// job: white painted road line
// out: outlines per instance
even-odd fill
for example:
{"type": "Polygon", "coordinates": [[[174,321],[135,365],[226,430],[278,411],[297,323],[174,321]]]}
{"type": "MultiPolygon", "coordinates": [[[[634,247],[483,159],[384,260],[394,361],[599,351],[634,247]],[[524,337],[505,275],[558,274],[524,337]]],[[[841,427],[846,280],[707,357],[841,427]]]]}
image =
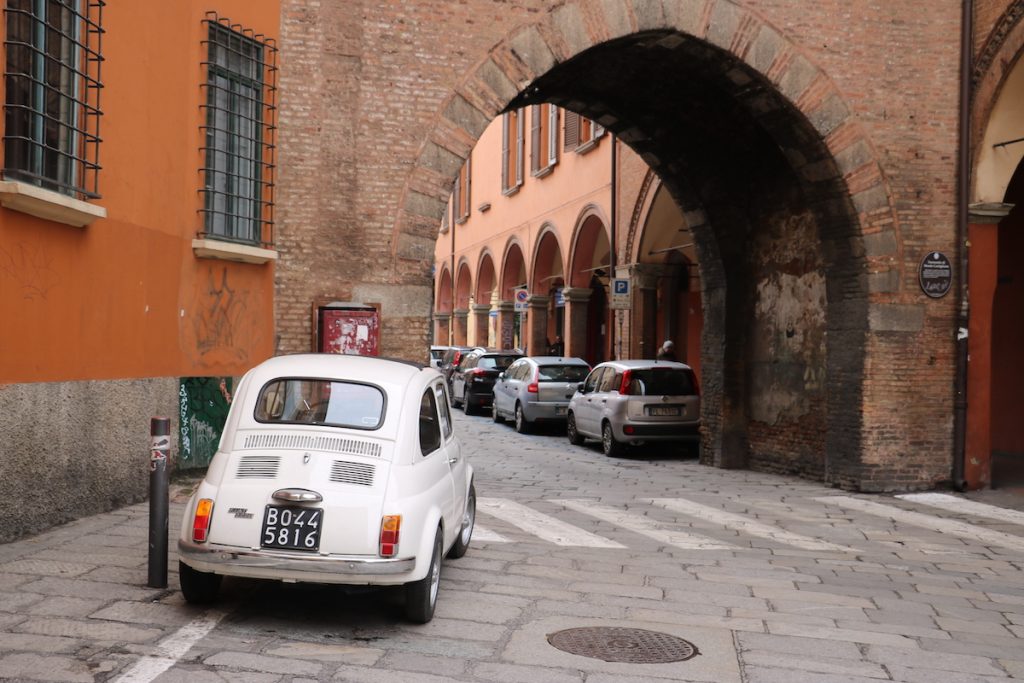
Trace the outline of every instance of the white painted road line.
{"type": "Polygon", "coordinates": [[[164,639],[156,646],[157,654],[143,657],[130,669],[116,679],[112,683],[149,683],[175,664],[190,650],[193,645],[208,634],[228,614],[224,611],[210,610],[187,624],[173,634],[164,639]]]}
{"type": "Polygon", "coordinates": [[[472,535],[472,540],[486,542],[507,543],[511,540],[491,530],[475,524],[472,535]]]}
{"type": "Polygon", "coordinates": [[[957,513],[970,515],[1024,526],[1024,512],[980,503],[952,495],[939,493],[915,493],[895,496],[901,499],[957,513]]]}
{"type": "Polygon", "coordinates": [[[699,519],[723,526],[751,536],[769,539],[787,545],[806,550],[849,553],[858,552],[852,548],[805,536],[753,520],[741,515],[725,511],[721,509],[678,498],[676,499],[653,499],[649,501],[655,505],[699,519]]]}
{"type": "Polygon", "coordinates": [[[633,532],[646,536],[664,544],[687,550],[738,550],[737,546],[675,529],[667,529],[664,525],[646,517],[626,512],[591,501],[581,500],[561,500],[556,502],[576,511],[608,522],[633,532]]]}
{"type": "Polygon", "coordinates": [[[845,496],[826,496],[813,499],[822,503],[859,511],[905,523],[977,542],[987,546],[997,546],[1024,552],[1024,538],[984,528],[979,526],[958,521],[940,518],[862,499],[845,496]]]}
{"type": "Polygon", "coordinates": [[[546,541],[562,546],[576,546],[600,548],[624,548],[625,546],[538,512],[528,507],[507,499],[485,499],[477,499],[478,510],[507,522],[546,541]]]}

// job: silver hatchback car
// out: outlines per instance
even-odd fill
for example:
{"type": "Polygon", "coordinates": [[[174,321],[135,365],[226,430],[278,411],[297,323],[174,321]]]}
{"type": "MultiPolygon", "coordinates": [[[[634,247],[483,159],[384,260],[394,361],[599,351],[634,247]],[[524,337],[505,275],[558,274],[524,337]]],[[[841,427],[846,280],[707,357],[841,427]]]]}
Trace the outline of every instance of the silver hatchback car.
{"type": "Polygon", "coordinates": [[[590,365],[580,358],[549,356],[520,358],[499,375],[493,389],[492,416],[495,422],[501,422],[508,418],[513,420],[516,431],[522,433],[529,431],[533,423],[540,421],[565,421],[569,400],[590,370],[590,365]]]}
{"type": "Polygon", "coordinates": [[[695,374],[687,364],[670,361],[642,360],[624,360],[601,363],[594,368],[573,396],[568,406],[567,433],[571,444],[582,444],[586,438],[600,439],[604,454],[611,457],[623,455],[627,446],[653,442],[681,442],[700,443],[700,396],[695,374]]]}

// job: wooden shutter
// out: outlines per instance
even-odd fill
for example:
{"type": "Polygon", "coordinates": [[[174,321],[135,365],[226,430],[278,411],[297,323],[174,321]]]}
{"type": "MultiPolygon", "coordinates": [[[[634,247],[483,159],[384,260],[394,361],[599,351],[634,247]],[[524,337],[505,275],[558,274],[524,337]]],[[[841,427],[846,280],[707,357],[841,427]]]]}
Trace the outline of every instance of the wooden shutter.
{"type": "Polygon", "coordinates": [[[579,144],[579,130],[580,116],[573,112],[566,110],[564,118],[565,133],[564,136],[564,150],[574,150],[579,144]]]}
{"type": "Polygon", "coordinates": [[[543,150],[541,149],[542,137],[542,126],[541,105],[531,105],[531,172],[537,172],[543,167],[543,150]]]}
{"type": "Polygon", "coordinates": [[[517,132],[515,153],[516,161],[515,173],[516,187],[520,186],[523,182],[524,160],[525,136],[525,129],[524,110],[521,109],[516,111],[516,134],[517,132]]]}
{"type": "Polygon", "coordinates": [[[506,112],[503,116],[502,139],[502,190],[507,190],[510,186],[509,160],[510,144],[511,135],[510,134],[510,122],[511,112],[506,112]]]}
{"type": "Polygon", "coordinates": [[[558,155],[557,145],[558,139],[558,107],[552,104],[548,104],[548,143],[547,147],[548,153],[547,165],[551,166],[557,163],[558,155]]]}

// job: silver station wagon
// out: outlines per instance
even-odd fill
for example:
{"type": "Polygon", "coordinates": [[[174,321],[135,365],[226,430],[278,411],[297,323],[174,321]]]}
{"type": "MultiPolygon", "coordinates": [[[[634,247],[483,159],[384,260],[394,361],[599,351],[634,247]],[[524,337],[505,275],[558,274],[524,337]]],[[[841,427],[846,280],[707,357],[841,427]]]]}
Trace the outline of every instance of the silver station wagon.
{"type": "Polygon", "coordinates": [[[658,442],[680,442],[699,443],[700,415],[699,389],[693,370],[687,365],[679,362],[650,360],[624,360],[601,363],[594,368],[573,396],[568,406],[567,433],[571,444],[582,444],[586,438],[600,439],[605,456],[615,457],[623,455],[628,446],[658,442]]]}
{"type": "Polygon", "coordinates": [[[459,558],[467,551],[475,520],[474,474],[455,435],[444,380],[438,371],[413,363],[369,357],[325,354],[306,354],[271,358],[248,372],[238,385],[219,447],[204,478],[186,507],[179,539],[179,577],[183,595],[190,604],[214,601],[223,576],[315,583],[404,586],[407,619],[422,623],[432,619],[437,598],[443,556],[459,558]]]}
{"type": "Polygon", "coordinates": [[[492,417],[495,422],[502,422],[506,419],[512,419],[517,432],[526,433],[535,422],[555,421],[562,422],[566,420],[568,405],[580,382],[584,380],[590,369],[589,364],[579,358],[548,356],[520,358],[497,377],[493,390],[492,417]]]}

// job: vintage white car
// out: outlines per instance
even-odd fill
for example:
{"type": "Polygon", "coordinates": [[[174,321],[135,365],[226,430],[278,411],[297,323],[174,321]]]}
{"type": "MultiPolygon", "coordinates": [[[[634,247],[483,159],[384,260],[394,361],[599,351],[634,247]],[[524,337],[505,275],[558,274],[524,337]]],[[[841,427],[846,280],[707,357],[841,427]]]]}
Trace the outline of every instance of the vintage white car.
{"type": "Polygon", "coordinates": [[[369,585],[405,585],[406,618],[423,624],[433,618],[443,556],[458,558],[467,552],[475,521],[474,473],[454,433],[445,383],[438,370],[405,361],[329,354],[306,354],[271,358],[247,372],[238,385],[217,452],[185,511],[178,547],[181,590],[188,603],[215,601],[223,575],[298,582],[369,585]]]}

